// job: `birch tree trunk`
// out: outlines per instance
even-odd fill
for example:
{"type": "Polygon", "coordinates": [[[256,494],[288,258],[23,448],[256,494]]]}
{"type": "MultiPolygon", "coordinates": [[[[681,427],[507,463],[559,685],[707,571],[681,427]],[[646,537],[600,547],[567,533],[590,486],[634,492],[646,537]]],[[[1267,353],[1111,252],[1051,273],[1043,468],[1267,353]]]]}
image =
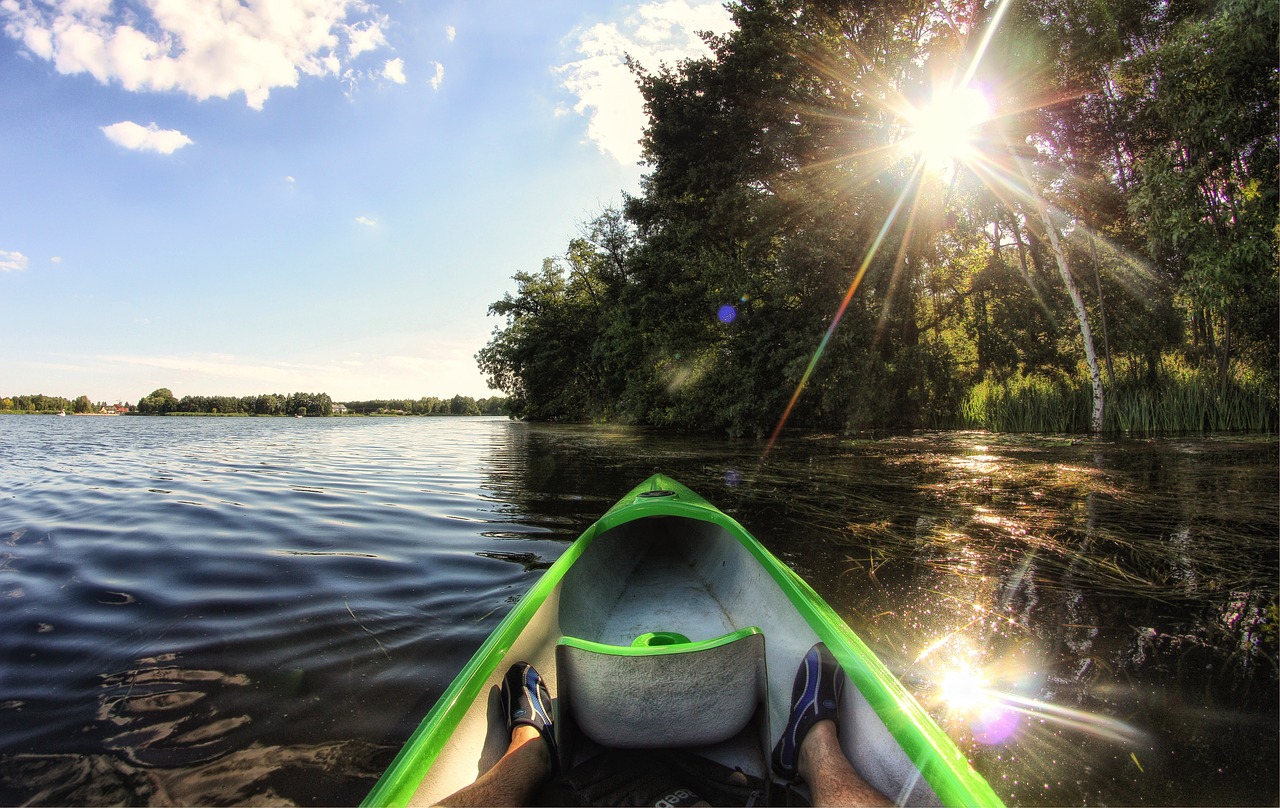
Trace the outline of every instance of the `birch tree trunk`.
{"type": "Polygon", "coordinates": [[[1093,408],[1091,422],[1091,432],[1097,434],[1103,430],[1104,394],[1103,384],[1084,301],[1070,271],[1066,256],[1061,246],[1056,229],[1051,220],[1046,205],[1036,194],[1032,193],[1040,218],[1046,229],[1051,248],[1061,276],[1071,300],[1078,320],[1093,389],[1093,408]]]}
{"type": "Polygon", "coordinates": [[[1086,360],[1090,374],[1093,392],[1093,407],[1090,430],[1094,434],[1102,433],[1104,410],[1104,390],[1096,352],[1083,299],[1071,274],[1065,253],[1061,247],[1056,228],[1051,219],[1045,202],[1036,191],[1026,164],[1010,148],[1010,155],[1019,166],[1026,186],[1026,197],[1031,199],[1044,226],[1061,276],[1072,303],[1079,323],[1086,360]]]}

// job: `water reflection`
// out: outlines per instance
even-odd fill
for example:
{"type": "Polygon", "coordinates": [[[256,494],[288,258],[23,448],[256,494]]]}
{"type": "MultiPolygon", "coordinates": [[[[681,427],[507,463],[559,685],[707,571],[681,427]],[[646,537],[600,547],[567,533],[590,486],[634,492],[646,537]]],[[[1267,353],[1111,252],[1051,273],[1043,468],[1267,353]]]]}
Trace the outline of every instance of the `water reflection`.
{"type": "Polygon", "coordinates": [[[183,768],[141,766],[111,754],[33,754],[0,761],[0,783],[5,789],[26,795],[26,805],[257,805],[332,804],[333,787],[348,779],[363,777],[386,752],[366,741],[351,741],[285,746],[250,745],[212,761],[183,768]],[[296,801],[288,795],[313,793],[313,798],[296,801]]]}
{"type": "MultiPolygon", "coordinates": [[[[308,744],[267,744],[250,725],[255,720],[246,710],[259,709],[250,692],[258,685],[248,675],[185,667],[178,653],[137,659],[134,668],[101,675],[93,721],[76,732],[78,746],[92,738],[98,751],[56,754],[23,754],[0,758],[0,780],[7,794],[24,794],[22,801],[31,804],[292,804],[300,782],[308,778],[303,802],[329,803],[321,785],[368,774],[376,756],[385,756],[387,749],[362,740],[308,744]]],[[[5,708],[20,713],[23,704],[4,704],[5,708]]]]}
{"type": "Polygon", "coordinates": [[[178,666],[178,654],[167,654],[138,660],[138,666],[130,670],[103,675],[96,718],[104,746],[119,753],[124,759],[141,766],[171,767],[191,764],[216,757],[229,751],[228,735],[251,720],[247,714],[223,716],[218,703],[229,699],[219,697],[227,690],[248,686],[249,678],[242,674],[229,674],[213,670],[186,669],[178,666]]]}

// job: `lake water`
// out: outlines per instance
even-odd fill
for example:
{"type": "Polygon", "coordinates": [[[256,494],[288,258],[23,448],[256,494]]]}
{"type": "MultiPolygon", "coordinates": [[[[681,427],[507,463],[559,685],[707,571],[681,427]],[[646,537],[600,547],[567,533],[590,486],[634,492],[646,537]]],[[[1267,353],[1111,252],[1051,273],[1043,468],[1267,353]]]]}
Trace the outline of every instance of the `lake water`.
{"type": "Polygon", "coordinates": [[[825,436],[787,437],[761,462],[762,443],[614,428],[530,425],[489,418],[263,419],[0,416],[0,804],[345,804],[358,802],[435,699],[499,620],[574,538],[630,487],[661,468],[729,512],[807,579],[905,681],[1010,804],[1276,804],[1279,796],[1276,613],[1280,462],[1275,438],[1102,441],[926,432],[867,441],[825,436]]]}

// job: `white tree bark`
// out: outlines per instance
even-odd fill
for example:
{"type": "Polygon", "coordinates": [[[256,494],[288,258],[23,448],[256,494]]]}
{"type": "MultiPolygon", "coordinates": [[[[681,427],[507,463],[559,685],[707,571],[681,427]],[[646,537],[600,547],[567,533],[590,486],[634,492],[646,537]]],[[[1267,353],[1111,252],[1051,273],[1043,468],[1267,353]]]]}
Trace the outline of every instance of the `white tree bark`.
{"type": "Polygon", "coordinates": [[[1091,433],[1102,433],[1104,410],[1104,389],[1096,352],[1084,302],[1070,271],[1065,253],[1061,246],[1056,228],[1052,222],[1045,203],[1033,192],[1039,215],[1045,227],[1053,254],[1063,281],[1071,300],[1078,320],[1083,343],[1086,361],[1089,369],[1093,391],[1093,408],[1091,422],[1091,433]]]}
{"type": "Polygon", "coordinates": [[[1093,408],[1091,420],[1091,433],[1102,433],[1104,413],[1104,390],[1096,352],[1084,302],[1070,271],[1065,253],[1061,246],[1057,231],[1051,219],[1047,206],[1032,184],[1030,173],[1023,161],[1016,156],[1011,155],[1021,170],[1026,186],[1026,194],[1036,206],[1038,215],[1044,226],[1062,279],[1072,302],[1080,327],[1086,360],[1090,373],[1093,392],[1093,408]]]}

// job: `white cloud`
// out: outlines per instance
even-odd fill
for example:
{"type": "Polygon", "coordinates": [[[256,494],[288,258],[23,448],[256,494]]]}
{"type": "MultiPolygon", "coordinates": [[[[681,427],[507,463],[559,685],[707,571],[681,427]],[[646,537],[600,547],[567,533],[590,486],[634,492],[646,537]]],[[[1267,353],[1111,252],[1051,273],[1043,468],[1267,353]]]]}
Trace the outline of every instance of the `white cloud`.
{"type": "Polygon", "coordinates": [[[100,127],[109,140],[121,146],[132,150],[143,151],[151,151],[167,155],[194,142],[189,137],[177,130],[161,130],[154,122],[145,127],[131,121],[123,121],[107,126],[100,127]]]}
{"type": "Polygon", "coordinates": [[[455,41],[456,37],[456,28],[452,25],[448,25],[445,29],[445,33],[447,38],[449,42],[455,41]]]}
{"type": "Polygon", "coordinates": [[[404,70],[404,61],[401,57],[386,61],[382,73],[384,77],[398,84],[405,84],[407,80],[404,70]]]}
{"type": "Polygon", "coordinates": [[[0,0],[0,17],[5,35],[22,43],[32,55],[51,61],[60,74],[88,73],[103,84],[116,82],[130,91],[182,91],[200,100],[243,93],[250,108],[261,109],[272,89],[297,86],[300,75],[340,77],[345,62],[388,45],[383,30],[388,21],[363,0],[295,0],[283,3],[192,2],[188,0],[149,0],[145,3],[114,4],[111,0],[0,0]]]}
{"type": "Polygon", "coordinates": [[[733,29],[732,19],[719,0],[656,0],[645,4],[621,22],[600,23],[579,33],[577,51],[583,57],[557,69],[566,76],[562,85],[578,98],[573,110],[589,118],[587,136],[600,150],[624,164],[635,164],[641,157],[640,141],[646,121],[642,98],[633,75],[624,62],[627,54],[652,71],[663,64],[674,65],[684,59],[709,55],[710,50],[697,34],[702,31],[721,34],[733,29]]]}
{"type": "Polygon", "coordinates": [[[29,260],[23,253],[16,251],[10,251],[0,250],[0,272],[23,271],[28,268],[29,260]]]}
{"type": "Polygon", "coordinates": [[[284,179],[287,184],[292,185],[296,184],[296,179],[290,175],[286,175],[284,179]]]}
{"type": "Polygon", "coordinates": [[[371,218],[362,215],[355,218],[354,221],[359,224],[369,227],[373,227],[377,225],[377,221],[371,218]]]}
{"type": "Polygon", "coordinates": [[[431,62],[434,71],[432,77],[429,82],[434,90],[438,91],[443,81],[444,75],[444,65],[438,62],[431,62]]]}
{"type": "Polygon", "coordinates": [[[59,264],[62,262],[62,258],[59,256],[52,256],[50,259],[50,263],[55,264],[59,264]]]}
{"type": "Polygon", "coordinates": [[[379,21],[370,20],[355,24],[347,27],[349,37],[347,51],[348,57],[353,58],[365,52],[376,50],[387,45],[386,40],[379,21]]]}

